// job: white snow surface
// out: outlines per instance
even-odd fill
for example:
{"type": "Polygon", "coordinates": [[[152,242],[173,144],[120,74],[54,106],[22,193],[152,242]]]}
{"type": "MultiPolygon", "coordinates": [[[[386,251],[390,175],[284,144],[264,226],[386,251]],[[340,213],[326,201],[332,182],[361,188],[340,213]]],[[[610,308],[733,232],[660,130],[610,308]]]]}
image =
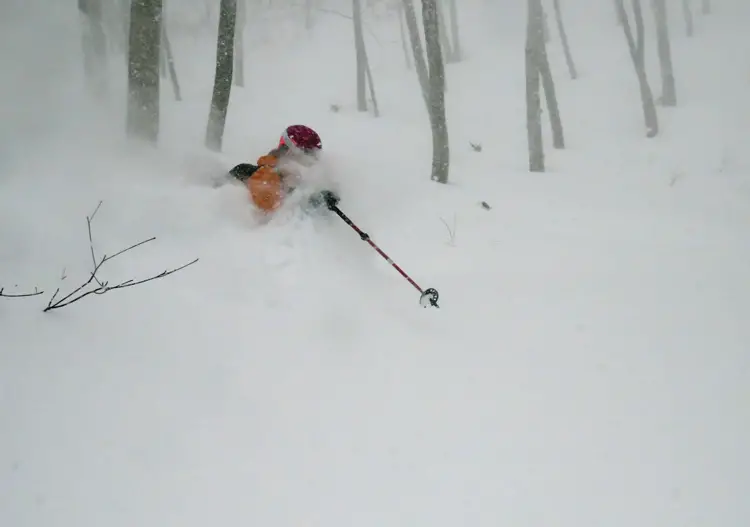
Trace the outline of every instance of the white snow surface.
{"type": "MultiPolygon", "coordinates": [[[[43,289],[43,296],[0,299],[0,525],[4,527],[148,527],[242,525],[273,527],[497,527],[747,527],[750,523],[750,153],[750,39],[748,2],[716,1],[712,16],[696,15],[696,35],[685,37],[678,2],[672,2],[672,43],[679,107],[660,110],[661,135],[645,139],[635,75],[610,2],[562,2],[580,79],[568,79],[554,24],[549,47],[567,139],[566,150],[553,150],[545,124],[548,172],[527,173],[523,61],[524,8],[505,2],[460,1],[465,61],[449,65],[447,100],[452,152],[451,183],[430,182],[431,136],[414,71],[405,69],[396,20],[384,10],[368,11],[366,35],[382,117],[356,113],[350,20],[325,11],[311,33],[304,32],[302,10],[256,12],[247,30],[246,87],[233,89],[223,153],[215,156],[202,146],[213,78],[215,32],[187,25],[194,1],[173,9],[170,29],[185,100],[177,103],[165,81],[159,150],[124,143],[125,62],[113,56],[110,98],[93,104],[83,86],[77,13],[69,3],[11,2],[3,7],[0,149],[0,286],[10,293],[43,289]],[[291,207],[265,226],[258,223],[241,186],[209,187],[210,176],[263,154],[290,123],[306,123],[320,131],[327,155],[318,173],[341,189],[341,208],[421,285],[441,291],[441,309],[421,309],[418,293],[337,217],[306,218],[291,207]],[[100,277],[112,283],[149,276],[199,258],[198,263],[160,280],[87,298],[57,311],[41,312],[57,287],[65,294],[87,280],[92,266],[85,218],[102,202],[92,226],[97,254],[109,254],[154,235],[156,240],[104,264],[100,277]]],[[[654,92],[661,91],[649,11],[648,63],[654,92]]],[[[346,15],[349,2],[328,3],[346,15]]]]}

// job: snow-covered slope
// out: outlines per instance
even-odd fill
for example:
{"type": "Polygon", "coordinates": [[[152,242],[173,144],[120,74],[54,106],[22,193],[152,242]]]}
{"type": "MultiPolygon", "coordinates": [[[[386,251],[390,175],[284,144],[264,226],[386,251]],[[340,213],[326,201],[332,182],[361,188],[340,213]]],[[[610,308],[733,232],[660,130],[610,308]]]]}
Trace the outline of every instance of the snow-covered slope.
{"type": "MultiPolygon", "coordinates": [[[[740,527],[750,523],[750,460],[746,447],[750,439],[750,282],[749,278],[750,160],[744,142],[749,130],[747,5],[717,2],[714,15],[696,18],[696,36],[684,38],[675,9],[673,48],[680,106],[661,111],[662,135],[644,139],[635,78],[610,6],[581,1],[566,6],[571,42],[582,78],[568,81],[554,34],[550,49],[568,142],[566,151],[548,150],[549,173],[526,173],[522,12],[479,0],[463,7],[466,62],[449,66],[448,99],[453,161],[450,186],[429,182],[431,138],[414,72],[405,69],[395,19],[370,17],[367,36],[383,116],[379,120],[352,112],[353,74],[349,21],[323,14],[312,36],[300,33],[300,22],[256,18],[248,30],[247,87],[233,91],[224,154],[214,157],[201,149],[212,79],[213,37],[174,28],[174,44],[185,100],[175,104],[164,87],[163,145],[156,153],[121,144],[122,71],[113,65],[113,99],[106,108],[87,106],[78,76],[78,28],[68,10],[45,15],[44,26],[56,38],[46,75],[16,75],[3,82],[0,175],[0,285],[9,293],[40,287],[43,296],[0,300],[0,525],[81,527],[231,525],[358,527],[433,525],[740,527]],[[206,176],[266,151],[285,124],[302,121],[320,130],[327,152],[325,176],[340,185],[343,210],[422,285],[440,289],[441,310],[422,310],[414,290],[338,219],[285,214],[268,226],[257,226],[241,188],[208,188],[206,176]],[[158,281],[82,300],[59,311],[40,312],[56,288],[68,293],[88,278],[91,262],[85,217],[102,201],[92,226],[97,251],[109,254],[154,235],[157,239],[104,265],[101,276],[111,283],[150,275],[200,257],[199,263],[158,281]]],[[[18,12],[4,38],[17,45],[32,35],[20,30],[30,14],[18,12]]]]}

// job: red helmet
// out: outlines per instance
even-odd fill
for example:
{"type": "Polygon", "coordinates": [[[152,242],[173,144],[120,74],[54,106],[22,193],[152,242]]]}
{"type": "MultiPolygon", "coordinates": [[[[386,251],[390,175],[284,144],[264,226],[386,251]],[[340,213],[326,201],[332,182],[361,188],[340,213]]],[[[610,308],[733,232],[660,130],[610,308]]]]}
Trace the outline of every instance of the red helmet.
{"type": "Polygon", "coordinates": [[[287,127],[283,133],[279,142],[279,146],[285,145],[293,151],[300,151],[305,154],[310,155],[316,155],[322,148],[322,144],[319,134],[312,129],[304,125],[292,125],[287,127]]]}

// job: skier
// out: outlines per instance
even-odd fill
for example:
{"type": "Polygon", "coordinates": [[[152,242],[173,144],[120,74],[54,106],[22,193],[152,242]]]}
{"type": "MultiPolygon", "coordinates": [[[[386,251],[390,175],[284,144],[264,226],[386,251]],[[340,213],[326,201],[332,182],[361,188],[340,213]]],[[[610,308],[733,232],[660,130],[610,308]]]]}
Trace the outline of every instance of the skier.
{"type": "MultiPolygon", "coordinates": [[[[258,159],[257,164],[241,163],[232,168],[227,175],[245,184],[248,190],[250,199],[258,209],[265,213],[271,213],[281,206],[287,196],[295,190],[301,181],[300,175],[291,165],[295,163],[305,167],[311,167],[318,161],[322,150],[322,142],[317,132],[304,125],[291,125],[284,130],[277,147],[258,159]]],[[[330,190],[323,190],[312,195],[307,202],[314,208],[325,206],[330,209],[336,206],[340,198],[336,193],[330,190]]]]}

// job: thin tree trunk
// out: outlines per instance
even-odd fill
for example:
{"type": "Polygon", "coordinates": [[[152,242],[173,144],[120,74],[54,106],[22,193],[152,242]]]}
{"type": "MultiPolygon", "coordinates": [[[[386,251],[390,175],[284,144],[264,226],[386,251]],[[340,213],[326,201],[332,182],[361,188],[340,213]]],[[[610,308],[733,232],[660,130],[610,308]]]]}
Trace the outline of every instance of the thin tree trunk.
{"type": "MultiPolygon", "coordinates": [[[[552,134],[554,148],[562,150],[565,146],[564,133],[559,108],[554,81],[550,67],[545,43],[543,39],[540,44],[536,47],[536,55],[537,65],[545,95],[552,134]]],[[[533,0],[540,3],[540,0],[533,0]]]]}
{"type": "Polygon", "coordinates": [[[666,0],[652,0],[652,6],[656,23],[657,43],[657,48],[660,66],[660,70],[662,82],[662,93],[660,99],[660,103],[665,106],[675,106],[677,101],[676,94],[676,90],[671,53],[671,48],[668,24],[668,18],[666,0]]]}
{"type": "Polygon", "coordinates": [[[78,8],[82,18],[82,41],[84,64],[84,70],[91,93],[98,98],[103,96],[106,92],[108,87],[107,40],[103,22],[101,0],[78,0],[78,8]]]}
{"type": "Polygon", "coordinates": [[[221,151],[231,92],[234,61],[234,52],[235,32],[237,13],[237,0],[221,0],[218,30],[216,64],[214,86],[206,134],[206,147],[214,151],[221,151]]]}
{"type": "Polygon", "coordinates": [[[527,136],[529,160],[529,169],[533,172],[545,172],[545,166],[543,138],[541,119],[541,91],[540,76],[538,68],[537,49],[539,43],[544,41],[540,34],[543,30],[537,6],[536,0],[527,0],[527,20],[525,54],[525,58],[527,126],[527,136]]]}
{"type": "Polygon", "coordinates": [[[154,143],[158,142],[160,119],[160,76],[159,72],[162,6],[162,0],[132,0],[130,15],[128,79],[127,131],[129,136],[142,139],[154,143]]]}
{"type": "Polygon", "coordinates": [[[237,0],[237,20],[235,26],[234,66],[233,83],[239,87],[245,87],[244,60],[244,32],[246,25],[247,18],[246,11],[246,0],[237,0]]]}
{"type": "Polygon", "coordinates": [[[399,22],[400,36],[406,64],[408,70],[412,68],[412,59],[410,55],[405,26],[404,21],[404,10],[403,3],[399,2],[397,6],[399,22]]]}
{"type": "Polygon", "coordinates": [[[448,0],[449,4],[449,10],[451,25],[451,31],[453,38],[453,59],[457,62],[462,60],[463,56],[459,32],[459,26],[457,4],[457,0],[448,0]]]}
{"type": "Polygon", "coordinates": [[[645,34],[642,9],[640,0],[632,0],[636,30],[636,35],[634,36],[625,8],[624,0],[616,0],[618,15],[622,23],[625,36],[638,81],[646,130],[647,137],[652,138],[658,135],[659,129],[658,115],[645,68],[645,34]]]}
{"type": "Polygon", "coordinates": [[[561,10],[560,0],[553,0],[556,21],[566,62],[570,77],[575,80],[578,76],[576,67],[572,57],[572,55],[563,21],[561,10]]]}
{"type": "Polygon", "coordinates": [[[356,76],[357,108],[359,112],[367,112],[366,83],[366,64],[367,60],[362,25],[362,16],[360,0],[352,0],[353,4],[353,15],[354,39],[356,58],[356,76]]]}
{"type": "Polygon", "coordinates": [[[702,0],[702,13],[703,15],[707,15],[711,14],[712,10],[711,5],[711,1],[709,0],[702,0]]]}
{"type": "Polygon", "coordinates": [[[694,34],[694,21],[693,17],[692,8],[690,4],[690,0],[682,0],[682,6],[684,21],[685,21],[686,35],[691,38],[694,34]]]}
{"type": "Polygon", "coordinates": [[[162,55],[164,58],[173,89],[175,98],[178,102],[182,100],[180,87],[176,71],[175,63],[170,42],[167,31],[166,21],[162,19],[162,39],[163,51],[162,55]]]}
{"type": "Polygon", "coordinates": [[[441,2],[443,0],[436,0],[439,26],[439,33],[442,50],[442,54],[444,63],[453,63],[453,52],[448,33],[447,26],[441,2]]]}
{"type": "Polygon", "coordinates": [[[367,80],[373,107],[373,114],[376,118],[380,116],[379,107],[377,100],[372,73],[369,62],[369,57],[365,53],[365,62],[366,78],[367,80]]]}
{"type": "Polygon", "coordinates": [[[402,0],[405,18],[414,58],[415,67],[420,86],[425,103],[429,113],[430,109],[430,86],[429,75],[418,24],[415,9],[412,0],[402,0]]]}
{"type": "Polygon", "coordinates": [[[429,72],[429,110],[433,141],[433,159],[431,180],[441,183],[447,183],[449,178],[450,158],[450,152],[445,103],[445,70],[440,40],[439,17],[436,0],[422,0],[423,23],[425,34],[425,42],[429,72]]]}

